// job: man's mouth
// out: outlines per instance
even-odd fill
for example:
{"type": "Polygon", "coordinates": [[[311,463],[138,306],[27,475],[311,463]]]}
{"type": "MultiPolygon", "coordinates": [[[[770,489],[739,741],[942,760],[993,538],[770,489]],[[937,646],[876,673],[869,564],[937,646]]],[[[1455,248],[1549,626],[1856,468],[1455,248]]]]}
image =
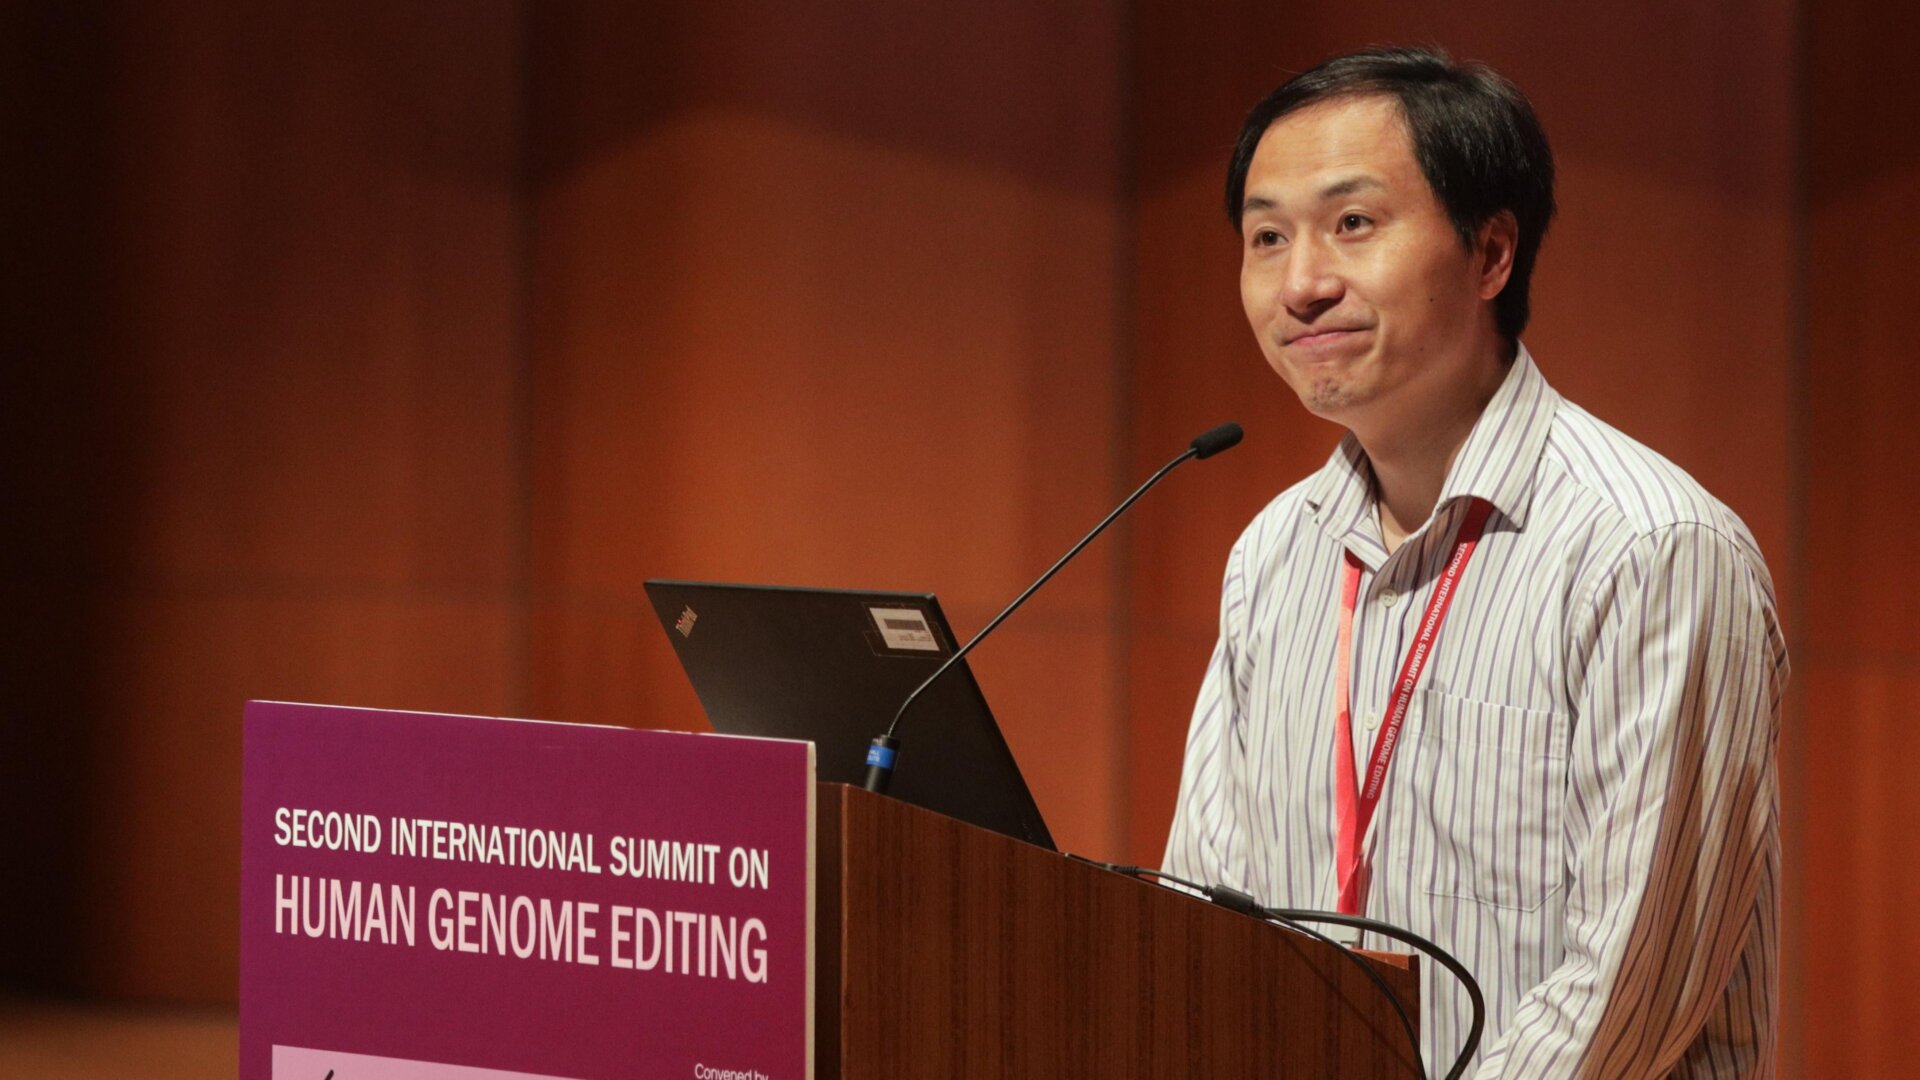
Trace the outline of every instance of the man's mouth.
{"type": "Polygon", "coordinates": [[[1305,348],[1310,349],[1335,345],[1349,340],[1363,332],[1367,328],[1359,327],[1343,327],[1339,328],[1316,328],[1284,339],[1283,344],[1291,348],[1305,348]]]}

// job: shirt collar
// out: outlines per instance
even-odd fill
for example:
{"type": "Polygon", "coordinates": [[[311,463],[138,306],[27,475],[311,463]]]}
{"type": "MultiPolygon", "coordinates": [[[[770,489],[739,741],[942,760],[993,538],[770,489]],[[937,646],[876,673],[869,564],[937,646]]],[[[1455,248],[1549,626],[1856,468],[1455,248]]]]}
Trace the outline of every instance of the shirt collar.
{"type": "MultiPolygon", "coordinates": [[[[1533,492],[1538,465],[1560,397],[1539,372],[1525,346],[1520,344],[1508,373],[1476,423],[1451,466],[1435,509],[1436,514],[1456,499],[1471,497],[1485,498],[1516,528],[1524,528],[1533,492]]],[[[1363,448],[1349,431],[1321,470],[1310,481],[1304,500],[1315,521],[1333,538],[1345,544],[1375,511],[1372,471],[1363,448]]]]}

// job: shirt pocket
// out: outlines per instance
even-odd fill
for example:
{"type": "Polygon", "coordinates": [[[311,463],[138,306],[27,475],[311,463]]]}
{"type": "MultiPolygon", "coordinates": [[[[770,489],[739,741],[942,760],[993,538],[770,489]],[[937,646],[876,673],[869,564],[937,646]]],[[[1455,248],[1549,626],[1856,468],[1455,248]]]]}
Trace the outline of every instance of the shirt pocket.
{"type": "Polygon", "coordinates": [[[1472,700],[1427,690],[1419,699],[1409,794],[1418,827],[1414,846],[1427,848],[1416,864],[1426,871],[1425,889],[1430,895],[1461,898],[1489,906],[1533,911],[1565,883],[1563,833],[1570,720],[1566,715],[1472,700]]]}

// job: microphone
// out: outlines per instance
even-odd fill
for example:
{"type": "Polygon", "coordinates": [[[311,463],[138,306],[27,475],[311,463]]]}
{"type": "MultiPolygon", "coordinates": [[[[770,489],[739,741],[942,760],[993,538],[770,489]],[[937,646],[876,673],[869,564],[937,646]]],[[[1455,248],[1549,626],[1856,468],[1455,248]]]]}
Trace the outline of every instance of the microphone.
{"type": "Polygon", "coordinates": [[[1172,470],[1189,459],[1204,459],[1236,446],[1245,434],[1239,424],[1230,422],[1210,429],[1192,440],[1187,450],[1158,470],[968,642],[909,694],[896,712],[886,732],[873,740],[867,753],[865,790],[881,793],[886,791],[892,775],[900,743],[896,735],[902,716],[918,697],[967,654],[1084,548],[1172,470]]]}
{"type": "MultiPolygon", "coordinates": [[[[1197,459],[1205,459],[1236,446],[1242,439],[1244,434],[1240,424],[1230,422],[1211,429],[1194,438],[1190,444],[1190,454],[1197,459]]],[[[1167,466],[1168,470],[1180,463],[1180,458],[1167,466]]]]}

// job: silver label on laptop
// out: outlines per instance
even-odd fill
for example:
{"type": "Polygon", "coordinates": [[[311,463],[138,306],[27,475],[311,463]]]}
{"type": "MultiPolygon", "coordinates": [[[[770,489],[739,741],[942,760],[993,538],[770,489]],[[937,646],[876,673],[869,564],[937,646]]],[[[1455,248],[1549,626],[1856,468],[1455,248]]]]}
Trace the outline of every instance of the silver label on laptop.
{"type": "Polygon", "coordinates": [[[924,612],[914,608],[868,607],[869,613],[886,647],[891,649],[937,653],[943,650],[924,612]]]}

